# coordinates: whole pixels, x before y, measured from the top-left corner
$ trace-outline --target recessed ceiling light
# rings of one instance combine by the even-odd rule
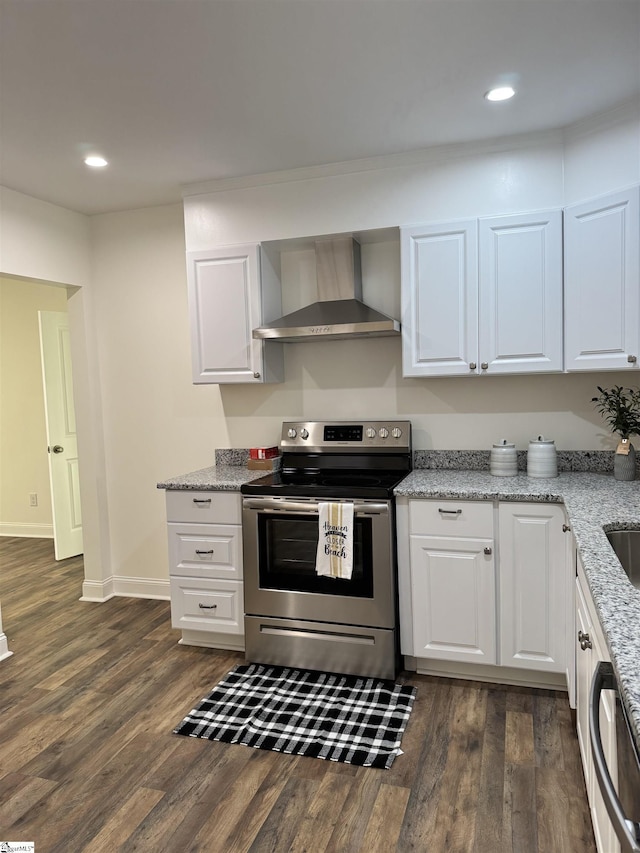
[[[87,166],[94,168],[100,168],[104,167],[108,165],[108,161],[101,156],[96,155],[93,155],[85,157],[84,162]]]
[[[484,98],[489,101],[495,102],[507,100],[511,98],[516,94],[515,89],[511,86],[501,86],[492,89],[485,93]]]

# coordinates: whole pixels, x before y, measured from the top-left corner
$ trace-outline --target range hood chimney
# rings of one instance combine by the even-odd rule
[[[362,302],[362,291],[360,245],[351,235],[316,240],[315,245],[318,297],[318,301],[299,310],[286,315],[253,331],[253,337],[257,339],[274,339],[287,342],[302,342],[312,340],[337,340],[356,337],[395,336],[400,335],[400,324],[395,320],[369,307]]]

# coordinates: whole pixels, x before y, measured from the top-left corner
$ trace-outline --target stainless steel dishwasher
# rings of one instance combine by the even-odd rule
[[[595,669],[592,681],[589,708],[589,727],[595,773],[602,797],[623,853],[640,853],[640,760],[635,739],[631,730],[623,702],[620,696],[614,671],[611,663],[601,661]],[[617,785],[613,782],[607,763],[603,747],[600,726],[600,696],[605,689],[615,691],[616,714],[615,718],[617,765]]]

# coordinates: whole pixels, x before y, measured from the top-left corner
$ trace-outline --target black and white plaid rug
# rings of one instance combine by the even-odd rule
[[[415,688],[381,680],[252,664],[235,667],[197,707],[193,709],[175,730],[176,734],[250,746],[262,749],[378,768],[389,768],[397,755],[401,753],[400,744],[415,699]]]

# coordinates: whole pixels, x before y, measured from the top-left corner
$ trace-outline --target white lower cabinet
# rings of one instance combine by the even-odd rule
[[[401,652],[416,661],[418,671],[444,671],[432,662],[446,661],[462,665],[473,664],[496,665],[493,680],[510,680],[561,685],[565,678],[572,696],[573,678],[573,652],[567,654],[573,623],[573,579],[565,516],[560,505],[481,501],[446,501],[398,498],[397,508],[398,526]],[[445,670],[448,674],[474,675],[470,668],[450,666]],[[516,677],[508,673],[517,670],[531,670],[531,674]],[[476,675],[489,674],[487,668]]]
[[[496,663],[495,606],[495,573],[492,505],[483,503],[464,503],[449,501],[412,501],[409,509],[410,527],[411,598],[413,611],[412,654],[417,657],[432,657],[442,660]]]
[[[571,577],[566,558],[567,533],[565,512],[561,506],[549,504],[512,504],[504,502],[499,504],[500,662],[505,665],[542,671],[566,672],[568,658],[567,599],[571,592]]]
[[[589,735],[589,712],[590,690],[593,673],[600,661],[609,661],[609,656],[581,564],[578,558],[578,576],[576,582],[576,724],[587,794],[596,844],[599,853],[619,853],[620,847],[608,815],[598,784],[594,768]],[[615,701],[611,691],[603,691],[600,702],[600,723],[602,743],[609,771],[615,784],[617,780],[616,751]]]
[[[243,649],[244,619],[242,560],[241,501],[239,493],[202,491],[167,491],[167,506],[172,627],[182,630],[182,643],[220,648]]]

